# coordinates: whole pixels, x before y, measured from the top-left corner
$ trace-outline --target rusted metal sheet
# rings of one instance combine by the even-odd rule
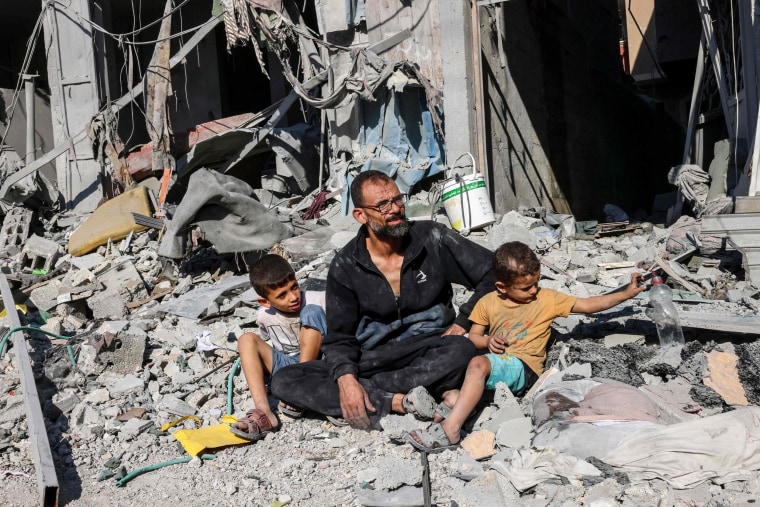
[[[41,406],[25,338],[22,331],[17,331],[12,334],[13,349],[16,359],[24,401],[27,419],[28,432],[36,471],[37,482],[40,500],[39,505],[45,507],[58,505],[58,482],[49,441],[42,413]],[[11,288],[5,275],[0,273],[0,291],[10,327],[15,328],[20,326],[20,320],[16,310]]]
[[[177,158],[187,153],[199,142],[223,132],[241,127],[256,117],[255,113],[246,113],[204,123],[174,135],[174,141],[172,153]],[[152,145],[146,143],[141,149],[130,154],[127,158],[127,164],[130,174],[135,180],[140,181],[151,176],[153,172],[153,162]]]

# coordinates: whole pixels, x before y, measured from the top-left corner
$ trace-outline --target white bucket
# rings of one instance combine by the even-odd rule
[[[441,197],[446,213],[453,228],[458,231],[471,230],[494,223],[496,218],[489,199],[484,177],[479,173],[447,179],[443,185]]]

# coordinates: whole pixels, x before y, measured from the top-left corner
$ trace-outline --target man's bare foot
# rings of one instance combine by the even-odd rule
[[[283,414],[294,419],[302,417],[305,411],[304,409],[288,404],[284,402],[280,402],[278,408],[279,412]]]

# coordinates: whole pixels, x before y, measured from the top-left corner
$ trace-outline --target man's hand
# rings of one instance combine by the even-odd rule
[[[344,419],[353,426],[365,429],[369,429],[371,425],[367,412],[375,413],[376,409],[371,402],[366,391],[353,374],[347,374],[338,378],[337,382],[339,389],[340,401]]]
[[[503,338],[496,336],[490,336],[488,343],[488,348],[491,353],[498,354],[503,354],[505,351],[505,342]]]
[[[443,336],[456,335],[463,336],[468,333],[467,332],[463,327],[455,323],[450,326],[442,335]]]

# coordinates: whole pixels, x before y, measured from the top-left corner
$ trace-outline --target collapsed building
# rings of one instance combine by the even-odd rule
[[[493,248],[506,239],[523,239],[543,254],[545,283],[587,295],[615,289],[639,263],[665,272],[704,309],[681,312],[683,325],[699,330],[755,334],[760,269],[756,164],[760,155],[755,5],[754,1],[542,2],[515,1],[374,3],[357,1],[193,0],[149,4],[77,0],[8,6],[2,32],[7,51],[1,70],[4,107],[0,203],[4,214],[0,250],[14,292],[56,322],[55,332],[84,336],[76,361],[83,380],[120,373],[118,387],[100,402],[80,400],[73,387],[76,372],[56,373],[53,357],[43,361],[56,387],[55,409],[43,399],[37,415],[36,443],[45,448],[45,421],[62,414],[88,430],[76,434],[85,440],[126,431],[103,422],[90,406],[127,398],[106,413],[155,404],[160,414],[190,415],[220,398],[204,388],[185,391],[204,371],[228,362],[226,337],[251,324],[242,293],[246,257],[275,247],[300,266],[299,276],[318,283],[323,279],[327,257],[353,234],[348,187],[356,173],[372,168],[388,173],[413,199],[406,211],[411,218],[439,220]],[[212,325],[232,313],[239,321],[213,330],[218,356],[204,357],[196,349],[197,322]],[[36,461],[38,486],[46,503],[56,495],[55,469],[43,451]],[[124,441],[147,436],[145,424],[132,422]],[[167,322],[146,324],[143,310],[171,316]],[[139,391],[149,389],[135,371],[156,387],[144,401]],[[731,317],[711,304],[729,299]],[[168,350],[151,352],[150,340],[163,343]],[[21,391],[36,391],[31,374]],[[177,357],[195,357],[189,370]],[[577,321],[566,329],[588,330]],[[180,353],[165,343],[178,340]]]

